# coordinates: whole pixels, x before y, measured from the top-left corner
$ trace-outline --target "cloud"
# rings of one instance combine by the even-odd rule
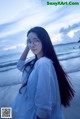
[[[77,6],[47,6],[46,3],[47,0],[43,0],[37,1],[39,0],[31,1],[30,3],[30,0],[23,0],[23,2],[20,0],[15,0],[12,2],[9,0],[8,1],[6,4],[7,5],[5,9],[8,9],[8,14],[5,15],[5,18],[8,19],[8,16],[15,16],[11,19],[12,20],[7,22],[5,19],[6,22],[1,24],[0,25],[0,41],[5,41],[5,40],[10,44],[12,44],[13,41],[15,46],[15,43],[22,42],[22,38],[24,42],[26,32],[31,28],[35,26],[41,26],[45,28],[49,33],[52,39],[52,41],[53,43],[55,38],[55,42],[65,42],[65,38],[67,42],[68,40],[66,39],[72,39],[74,35],[75,30],[79,28],[77,27],[80,27],[80,14],[76,11],[79,11],[79,7]],[[4,15],[4,11],[2,7],[2,10]],[[15,6],[15,10],[14,7],[14,5]],[[3,4],[4,6],[4,1]],[[13,3],[13,7],[12,4],[12,3]],[[9,10],[8,8],[9,6]],[[16,7],[15,5],[16,4]]]
[[[60,33],[56,33],[58,34],[52,34],[51,36],[51,40],[53,44],[58,44],[62,42],[62,34]]]
[[[27,34],[26,31],[22,31],[24,32],[21,32],[11,35],[8,36],[3,38],[0,38],[0,49],[8,48],[14,46],[16,46],[18,44],[26,44],[26,38],[27,40],[26,35]],[[20,48],[20,47],[19,46],[19,48]]]
[[[3,32],[7,31],[13,27],[11,26],[14,26],[17,21],[14,21],[6,23],[0,25],[0,33]]]
[[[69,42],[77,42],[80,36],[80,22],[76,23],[75,23],[71,25],[70,25],[66,28],[62,27],[60,30],[60,32],[62,35],[61,36],[62,42],[66,43]]]
[[[65,33],[66,34],[72,30],[78,28],[80,28],[80,22],[78,23],[76,23],[72,25],[69,25],[68,28],[64,28],[64,27],[60,29],[60,33]]]
[[[62,34],[61,38],[63,43],[78,42],[79,41],[80,35],[80,30],[77,31],[77,30],[74,32],[72,31],[67,34],[63,33]],[[70,33],[70,34],[69,35],[69,33]]]
[[[80,30],[78,30],[78,31],[74,33],[74,34],[73,40],[76,41],[74,40],[79,41],[80,37]]]
[[[4,51],[10,51],[8,50],[18,49],[16,48],[20,47],[20,49],[25,47],[25,44],[19,44],[17,45],[13,45],[9,47],[3,48]]]
[[[38,8],[38,5],[36,5],[36,10],[35,8],[32,12],[32,9],[28,8],[30,9],[28,13],[28,9],[27,9],[23,11],[19,14],[17,16],[13,21],[6,23],[5,23],[1,25],[0,26],[0,30],[1,28],[0,33],[0,38],[4,37],[8,37],[7,36],[12,34],[12,35],[18,32],[29,29],[30,28],[37,25],[43,26],[47,26],[45,25],[50,24],[56,21],[57,19],[57,18],[52,16],[52,12],[54,15],[56,14],[54,10],[54,12],[49,10],[46,6],[44,10],[44,7],[39,6]],[[33,9],[35,7],[34,5]],[[57,14],[56,16],[58,17]]]

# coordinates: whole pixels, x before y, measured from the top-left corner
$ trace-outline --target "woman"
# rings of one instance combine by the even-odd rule
[[[16,119],[64,119],[63,113],[62,110],[62,105],[65,107],[69,106],[70,104],[71,99],[74,97],[74,91],[71,86],[67,75],[62,68],[58,60],[49,36],[47,32],[44,28],[40,27],[35,27],[31,29],[30,29],[27,34],[27,45],[25,49],[18,62],[17,66],[19,70],[23,72],[22,74],[23,82],[18,94],[15,100],[13,107],[13,115],[15,118]],[[34,53],[35,57],[26,61],[25,61],[27,57],[29,50],[30,50]]]

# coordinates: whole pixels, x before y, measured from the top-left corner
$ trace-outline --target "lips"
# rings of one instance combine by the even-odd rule
[[[33,49],[31,50],[35,50],[37,49]]]
[[[35,51],[37,49],[32,49],[32,51]]]

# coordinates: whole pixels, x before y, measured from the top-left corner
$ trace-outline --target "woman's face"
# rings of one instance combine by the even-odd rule
[[[42,45],[41,41],[40,40],[35,33],[32,32],[28,34],[27,40],[27,44],[29,48],[29,50],[30,48],[32,52],[36,55],[37,55],[38,59],[39,58],[43,56]]]

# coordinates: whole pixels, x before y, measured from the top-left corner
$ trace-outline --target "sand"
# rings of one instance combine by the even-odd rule
[[[2,76],[0,73],[0,107],[10,107],[16,96],[21,85],[21,76],[20,72],[19,72],[16,70],[10,70],[12,71],[4,72],[3,72]],[[71,77],[71,81],[75,90],[75,96],[71,103],[71,106],[67,108],[64,108],[63,106],[63,110],[65,118],[66,119],[80,119],[80,72],[73,72],[75,73],[70,73],[69,76]],[[2,78],[2,82],[1,84],[1,80]]]

